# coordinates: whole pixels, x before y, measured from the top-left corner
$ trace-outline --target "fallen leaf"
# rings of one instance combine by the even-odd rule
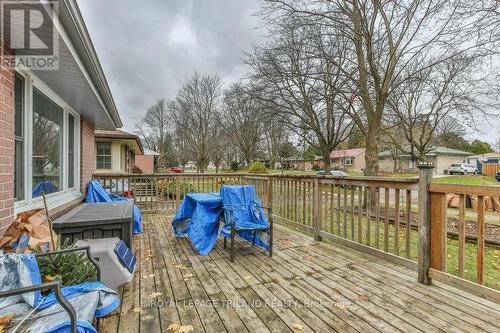
[[[179,327],[178,333],[188,333],[194,330],[193,326],[191,325],[184,325]]]
[[[180,327],[179,324],[175,323],[170,324],[167,328],[167,330],[174,331],[178,329]]]
[[[145,279],[150,279],[154,277],[156,275],[154,274],[148,274],[150,275],[146,275],[141,278]]]
[[[188,273],[184,275],[185,280],[186,278],[190,278],[194,276],[192,275],[194,274]]]
[[[367,295],[363,295],[365,294],[359,296],[359,298],[360,300],[365,301],[369,301],[370,299],[371,298]]]
[[[9,323],[12,319],[14,317],[14,313],[13,313],[0,317],[0,325],[2,325],[2,326]]]
[[[248,280],[252,278],[252,276],[251,275],[247,275],[243,277],[245,278],[243,279]]]
[[[148,315],[141,317],[141,320],[145,321],[146,320],[151,320],[153,317],[151,315]]]
[[[156,297],[160,296],[163,294],[160,292],[154,292],[149,296],[153,298]]]
[[[178,264],[174,266],[179,269],[184,269],[185,268],[183,264]]]
[[[307,256],[303,257],[304,260],[309,261],[313,261],[316,259],[314,257],[310,256]]]
[[[302,324],[299,323],[295,323],[292,325],[293,329],[301,331],[305,328],[304,327]]]
[[[4,333],[5,331],[4,326],[2,325],[0,325],[0,333]]]
[[[141,312],[142,308],[140,307],[136,307],[131,310],[131,311],[135,313]]]
[[[55,280],[55,276],[51,275],[46,275],[45,274],[44,279],[47,282],[51,282]]]
[[[154,255],[152,254],[150,254],[146,256],[146,260],[152,260],[154,257]]]

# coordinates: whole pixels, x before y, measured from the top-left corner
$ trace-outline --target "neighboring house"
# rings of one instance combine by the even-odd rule
[[[489,153],[474,155],[472,155],[467,158],[467,162],[471,164],[484,163],[482,162],[491,163],[500,163],[500,153],[496,152],[491,152],[493,153]]]
[[[331,152],[330,156],[332,169],[344,169],[348,171],[355,171],[359,172],[364,170],[365,166],[365,148],[351,148],[353,149],[339,150],[335,150]],[[317,156],[314,162],[318,163],[321,168],[323,167],[323,161],[322,157]]]
[[[450,165],[454,163],[463,163],[473,153],[453,149],[441,146],[436,146],[429,151],[426,155],[427,160],[433,162],[435,166],[434,171],[435,174],[444,174]],[[417,162],[411,159],[410,147],[405,147],[403,152],[400,155],[396,165],[398,169],[397,172],[417,172]],[[379,154],[379,170],[383,172],[393,172],[395,162],[389,151],[384,151]]]
[[[140,173],[145,172],[136,168],[136,155],[142,155],[144,152],[141,142],[138,136],[119,129],[115,130],[95,130],[96,154],[96,173]]]
[[[6,63],[0,61],[0,236],[4,233],[7,226],[13,222],[17,213],[43,207],[41,192],[47,193],[47,203],[52,216],[81,202],[95,168],[94,131],[95,127],[113,130],[122,126],[113,98],[90,38],[75,0],[59,1],[59,17],[55,25],[58,35],[58,69],[44,70],[15,70],[8,68]],[[11,37],[25,32],[22,24],[11,27],[18,30],[2,37],[2,56],[6,54],[14,55],[17,50],[10,49]]]
[[[290,157],[283,160],[283,166],[288,169],[297,170],[311,170],[313,165],[313,161],[307,160],[303,159],[305,158],[294,156],[296,157]]]
[[[142,171],[142,173],[150,174],[155,172],[155,161],[160,155],[160,154],[154,151],[147,148],[143,148],[144,151],[143,155],[136,155],[135,158],[135,163],[136,167]]]

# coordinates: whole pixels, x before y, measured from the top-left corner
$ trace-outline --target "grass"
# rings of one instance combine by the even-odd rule
[[[441,177],[432,179],[434,183],[452,184],[476,185],[500,185],[500,182],[496,180],[494,176],[472,176],[474,175],[466,176],[457,176],[453,176]]]

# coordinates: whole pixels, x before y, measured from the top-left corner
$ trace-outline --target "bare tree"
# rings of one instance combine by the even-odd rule
[[[317,32],[349,41],[346,65],[338,65],[342,72],[356,87],[355,96],[359,107],[355,108],[352,116],[366,138],[366,167],[364,173],[368,175],[375,175],[378,170],[379,137],[383,131],[383,122],[387,107],[387,102],[397,85],[402,83],[401,76],[418,57],[423,65],[416,70],[421,71],[464,56],[479,59],[498,54],[498,44],[500,37],[498,33],[498,2],[482,0],[391,0],[385,1],[359,0],[304,1],[300,0],[267,0],[262,13],[268,25],[274,27],[284,21],[293,23],[297,26],[322,26]],[[337,53],[322,53],[332,63],[337,64]]]
[[[160,166],[165,167],[168,160],[172,160],[173,156],[167,156],[172,154],[172,132],[173,128],[172,115],[172,110],[168,108],[168,103],[165,98],[161,98],[156,103],[149,107],[139,124],[135,126],[135,131],[140,137],[144,145],[151,150],[157,151],[160,155],[156,163]]]
[[[217,138],[213,131],[213,126],[217,119],[217,115],[220,110],[221,104],[221,91],[222,82],[218,75],[210,75],[202,76],[196,72],[193,76],[184,84],[177,94],[175,103],[173,103],[174,113],[174,118],[178,134],[185,140],[185,147],[186,151],[196,162],[198,172],[205,172],[207,168],[212,153],[214,149]]]
[[[240,83],[232,84],[225,92],[224,97],[223,118],[220,123],[224,128],[234,146],[238,149],[244,161],[249,165],[254,161],[265,129],[262,121],[263,117],[262,103]]]
[[[410,70],[410,77],[404,77],[402,82],[398,84],[388,100],[389,116],[393,118],[392,123],[398,124],[410,145],[410,152],[413,159],[425,160],[428,152],[435,146],[437,133],[442,122],[447,119],[459,119],[473,125],[476,117],[489,114],[489,110],[494,107],[489,98],[489,87],[484,84],[488,82],[488,74],[478,75],[472,72],[474,59],[455,59],[432,67],[428,67],[420,71]],[[419,61],[417,67],[422,66]]]
[[[276,111],[276,116],[298,135],[303,136],[307,143],[320,149],[324,163],[325,171],[329,174],[331,167],[330,152],[347,138],[352,127],[352,122],[348,115],[349,110],[352,106],[352,100],[343,91],[348,82],[340,73],[341,69],[323,58],[314,56],[318,41],[315,34],[311,34],[307,27],[297,27],[291,22],[281,22],[275,29],[275,39],[264,46],[255,47],[252,54],[247,54],[246,61],[252,68],[253,72],[250,77],[263,90],[258,94],[259,98]],[[344,52],[339,48],[336,53],[338,62],[343,62]],[[330,48],[335,48],[336,44],[331,44]]]

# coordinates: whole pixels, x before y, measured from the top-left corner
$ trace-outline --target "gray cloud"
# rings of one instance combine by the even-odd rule
[[[174,0],[118,1],[78,0],[79,5],[123,121],[125,129],[131,130],[149,106],[162,97],[173,97],[183,82],[196,70],[202,73],[218,73],[226,81],[236,80],[242,75],[245,69],[241,61],[243,50],[248,50],[252,43],[256,43],[263,39],[264,31],[256,29],[259,25],[258,17],[253,16],[259,7],[259,0]]]

